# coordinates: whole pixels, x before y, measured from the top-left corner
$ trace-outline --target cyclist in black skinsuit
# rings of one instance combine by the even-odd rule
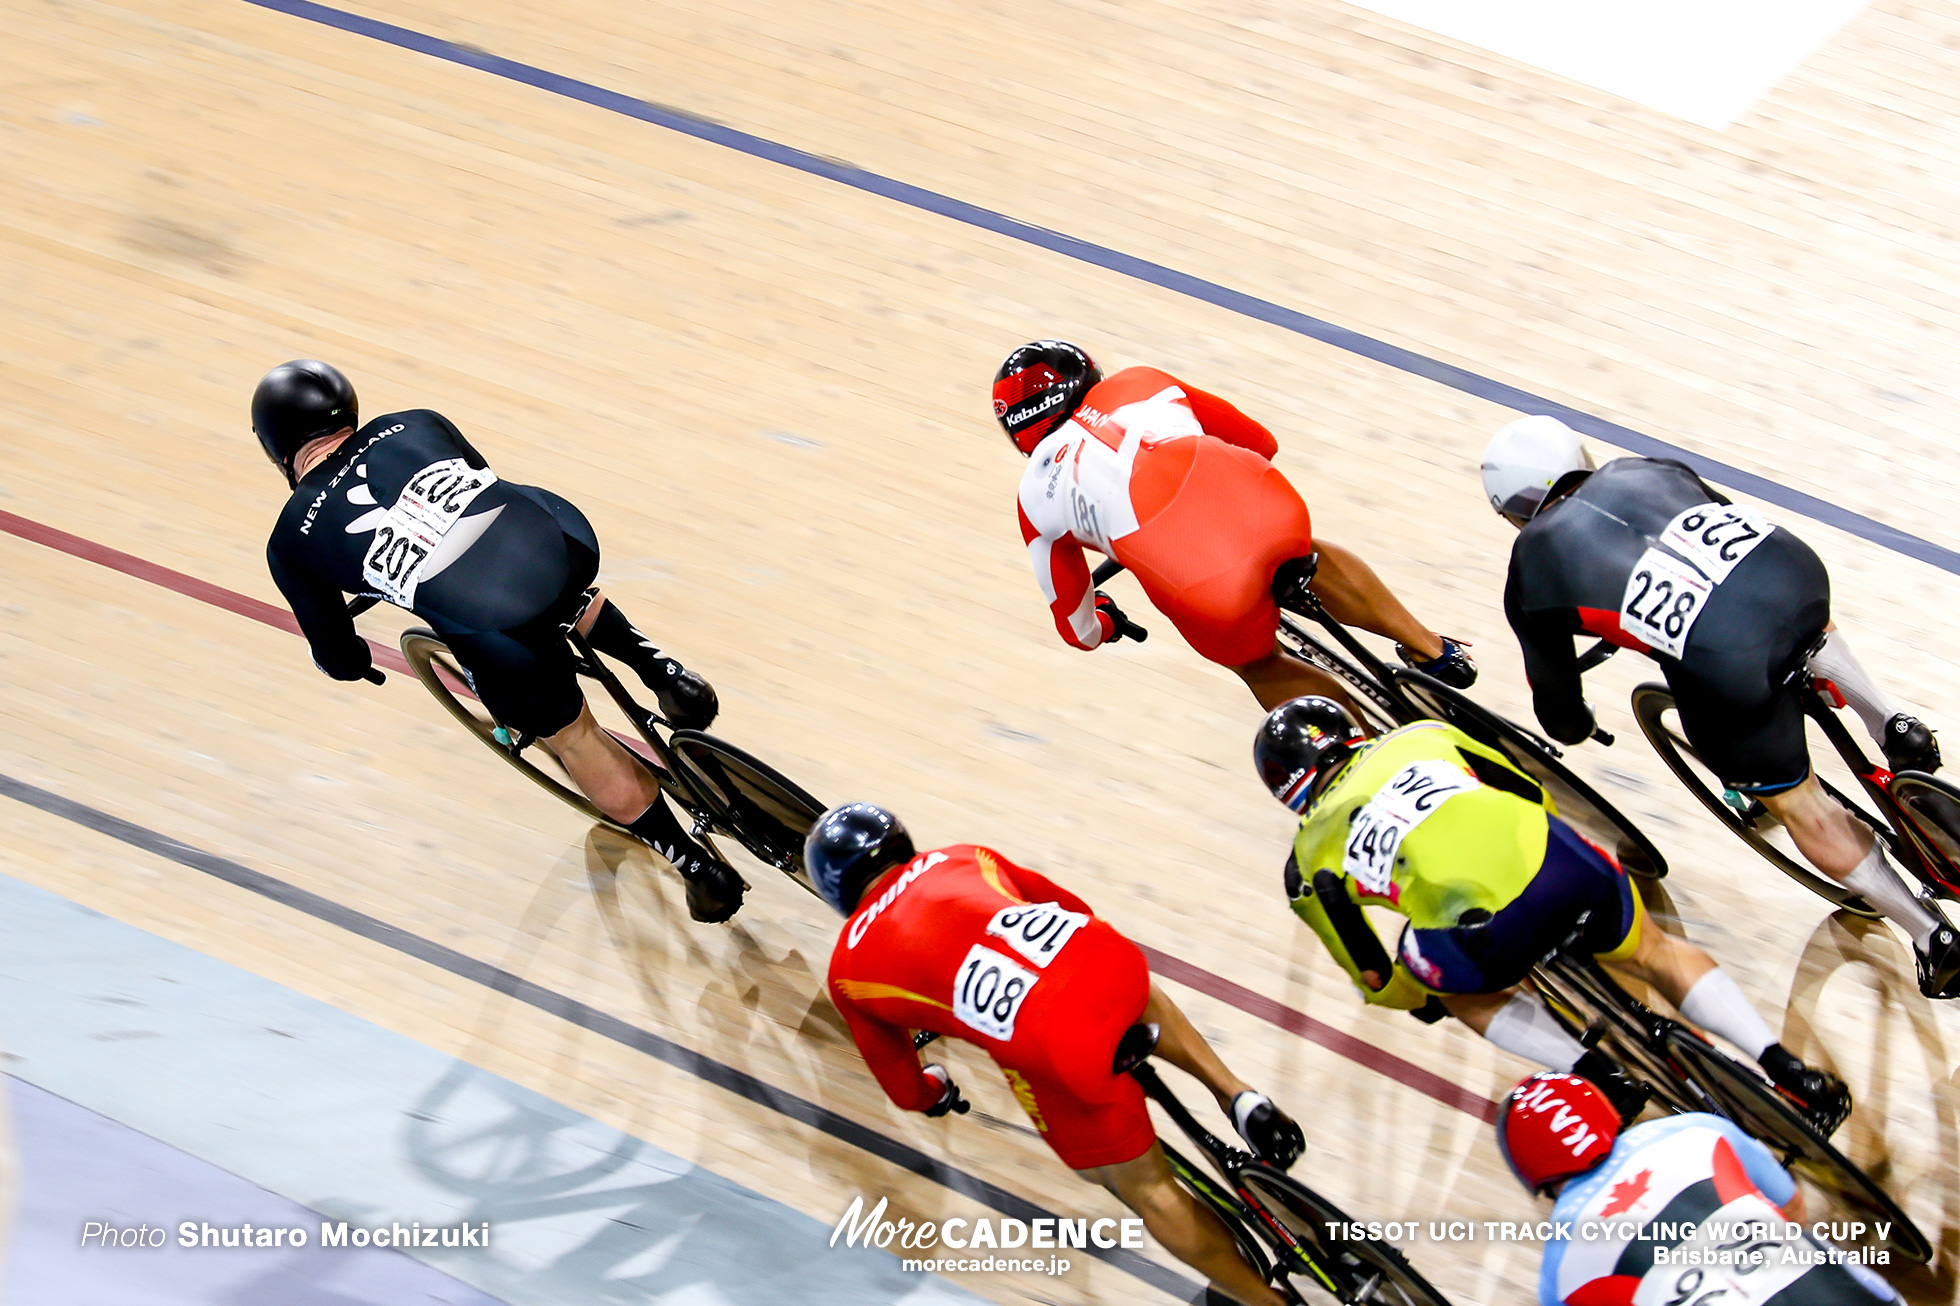
[[[712,686],[660,651],[594,585],[600,553],[591,525],[575,506],[548,491],[501,480],[448,419],[427,409],[386,414],[358,428],[357,396],[343,374],[323,363],[301,360],[277,367],[260,382],[252,402],[253,427],[268,455],[295,489],[268,541],[268,566],[310,644],[316,666],[337,680],[379,679],[341,596],[370,595],[414,612],[446,640],[486,708],[504,726],[535,736],[551,749],[596,806],[639,836],[683,875],[691,915],[702,921],[727,920],[739,908],[745,886],[734,870],[684,833],[652,775],[595,722],[578,684],[566,632],[575,627],[600,651],[627,663],[656,694],[664,714],[678,727],[705,728],[719,708]]]
[[[1537,717],[1552,738],[1572,744],[1591,736],[1594,715],[1583,697],[1573,636],[1585,632],[1654,657],[1674,692],[1682,725],[1697,754],[1732,790],[1760,801],[1787,828],[1802,854],[1823,872],[1863,896],[1913,936],[1921,991],[1932,997],[1955,996],[1960,975],[1960,934],[1906,886],[1869,830],[1826,794],[1810,768],[1803,712],[1786,678],[1797,671],[1830,682],[1861,717],[1894,770],[1935,770],[1941,759],[1933,733],[1879,692],[1830,621],[1829,577],[1815,552],[1789,532],[1731,504],[1681,462],[1625,457],[1595,470],[1575,431],[1541,415],[1507,425],[1486,451],[1483,474],[1491,504],[1521,529],[1512,554],[1505,594],[1505,611],[1522,647]]]

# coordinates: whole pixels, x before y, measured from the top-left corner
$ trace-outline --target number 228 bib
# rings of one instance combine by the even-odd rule
[[[1621,607],[1621,629],[1656,652],[1678,658],[1682,656],[1691,631],[1713,591],[1775,528],[1749,511],[1708,502],[1682,511],[1669,522],[1657,539],[1674,553],[1651,547],[1645,550],[1630,574]]]
[[[487,468],[470,468],[464,459],[454,457],[425,467],[412,476],[375,531],[363,565],[364,579],[391,602],[412,609],[423,569],[448,531],[458,522],[473,499],[499,478]]]

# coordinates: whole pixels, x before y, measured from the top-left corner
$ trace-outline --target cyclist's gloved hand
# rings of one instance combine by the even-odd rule
[[[1114,601],[1098,590],[1095,594],[1095,612],[1102,631],[1101,641],[1105,643],[1115,642],[1127,636],[1133,639],[1138,638],[1138,628],[1131,623]]]
[[[1404,664],[1449,686],[1458,689],[1468,689],[1476,683],[1478,670],[1467,643],[1446,637],[1440,637],[1444,651],[1434,659],[1421,659],[1405,646],[1398,644],[1395,649]]]
[[[325,650],[316,647],[312,649],[313,660],[317,668],[332,678],[341,681],[356,681],[370,678],[373,670],[371,650],[365,640],[356,638],[346,644]]]
[[[1282,1170],[1289,1168],[1304,1151],[1304,1138],[1298,1123],[1277,1108],[1264,1094],[1249,1090],[1239,1093],[1232,1101],[1231,1115],[1236,1130],[1257,1157]]]
[[[950,1113],[965,1114],[970,1110],[970,1104],[961,1095],[957,1086],[952,1080],[949,1072],[941,1064],[927,1064],[923,1069],[925,1074],[942,1085],[942,1091],[937,1101],[923,1112],[929,1118],[942,1117]]]

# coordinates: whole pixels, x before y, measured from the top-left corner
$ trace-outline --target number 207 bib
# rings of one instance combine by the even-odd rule
[[[487,468],[473,469],[460,457],[425,466],[410,479],[375,531],[364,561],[363,575],[368,584],[399,606],[412,609],[422,572],[445,535],[459,521],[474,498],[499,478]]]

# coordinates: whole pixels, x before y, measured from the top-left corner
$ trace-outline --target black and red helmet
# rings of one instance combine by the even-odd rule
[[[1042,439],[1069,419],[1088,390],[1103,379],[1101,371],[1080,347],[1057,340],[1038,340],[1013,350],[998,370],[993,385],[993,413],[1021,454],[1028,456]]]

